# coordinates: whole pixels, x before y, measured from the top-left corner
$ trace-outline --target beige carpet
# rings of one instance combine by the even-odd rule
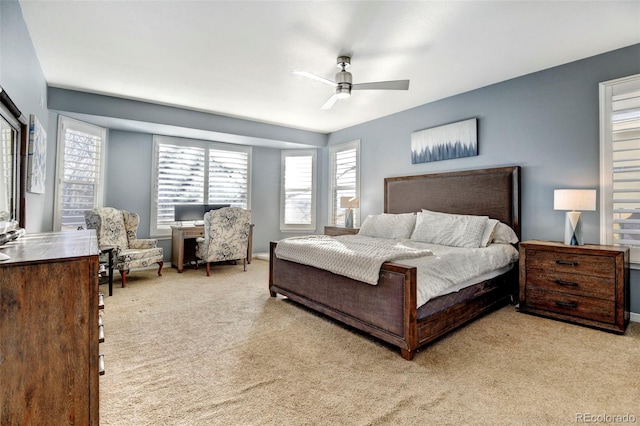
[[[241,266],[214,266],[210,278],[202,270],[187,269],[181,274],[168,267],[161,278],[153,270],[131,271],[126,289],[114,285],[114,296],[105,298],[106,341],[100,346],[106,360],[106,375],[100,377],[100,417],[102,425],[366,425],[461,424],[506,425],[574,424],[581,419],[630,414],[640,423],[640,324],[632,322],[624,337],[516,312],[511,305],[484,317],[417,353],[413,361],[402,360],[398,351],[281,298],[268,297],[268,262],[255,259],[244,273]]]

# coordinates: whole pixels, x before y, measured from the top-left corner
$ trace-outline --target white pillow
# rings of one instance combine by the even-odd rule
[[[416,217],[415,213],[406,213],[402,214],[392,214],[370,215],[365,219],[360,228],[358,234],[372,237],[383,238],[410,238],[415,225]]]
[[[489,218],[486,225],[481,242],[480,247],[487,247],[491,243],[493,239],[496,226],[499,222],[498,220]]]
[[[495,228],[493,238],[493,243],[504,244],[515,244],[519,242],[519,240],[514,230],[511,227],[499,221]]]
[[[417,214],[416,223],[411,239],[415,241],[458,247],[475,248],[480,247],[485,229],[487,226],[488,216],[458,215],[424,210]]]

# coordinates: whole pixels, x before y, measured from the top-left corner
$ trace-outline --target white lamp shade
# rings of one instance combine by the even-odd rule
[[[554,191],[554,210],[583,211],[596,211],[596,190],[559,189]]]
[[[359,198],[357,197],[341,197],[340,200],[340,208],[358,208],[359,206]]]

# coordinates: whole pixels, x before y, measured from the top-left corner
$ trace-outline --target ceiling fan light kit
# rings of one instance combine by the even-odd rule
[[[337,66],[341,70],[335,74],[335,82],[321,76],[305,71],[293,71],[294,73],[329,85],[335,87],[335,93],[322,105],[321,109],[325,110],[331,108],[335,103],[337,99],[345,99],[351,97],[351,90],[408,90],[409,84],[409,80],[401,80],[352,84],[352,74],[346,70],[350,65],[351,58],[348,56],[339,56],[337,59]]]

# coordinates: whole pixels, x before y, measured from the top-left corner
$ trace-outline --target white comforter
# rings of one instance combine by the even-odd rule
[[[350,236],[333,237],[322,235],[312,235],[308,236],[287,238],[278,242],[275,253],[278,258],[312,266],[374,285],[378,282],[381,265],[385,262],[427,256],[431,255],[430,250],[408,246],[401,240],[374,238],[354,235]]]
[[[276,257],[310,265],[374,285],[378,282],[380,267],[386,260],[417,267],[417,307],[421,306],[432,298],[458,290],[461,284],[471,282],[474,278],[512,264],[518,260],[518,251],[510,244],[492,244],[485,248],[461,248],[416,242],[409,239],[388,239],[354,235],[331,237],[320,235],[316,236],[288,238],[280,241],[276,249]],[[316,252],[315,246],[322,247]],[[371,257],[365,253],[370,250]]]

